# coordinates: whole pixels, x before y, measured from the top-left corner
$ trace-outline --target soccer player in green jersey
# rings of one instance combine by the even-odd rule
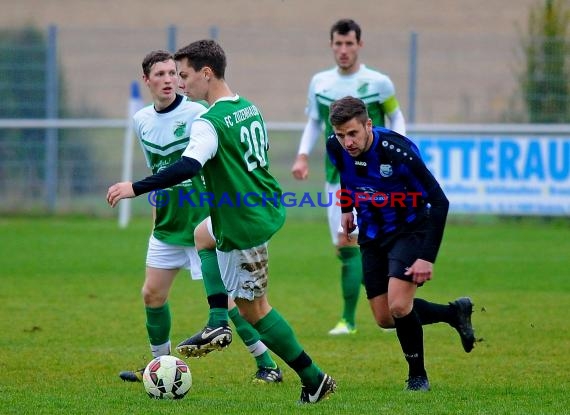
[[[299,180],[307,180],[309,172],[308,156],[320,136],[328,137],[333,131],[329,121],[329,108],[332,102],[345,96],[352,96],[360,98],[365,102],[374,125],[383,127],[387,117],[390,129],[405,135],[405,121],[397,100],[393,83],[388,76],[367,67],[359,62],[358,54],[363,45],[360,26],[352,19],[341,19],[330,28],[330,43],[336,64],[333,68],[315,74],[310,82],[306,110],[308,121],[303,132],[297,156],[292,168],[292,175]],[[340,226],[341,209],[332,203],[327,209],[329,228],[332,241],[337,250],[337,255],[341,262],[341,285],[343,300],[342,318],[328,334],[334,335],[355,334],[356,330],[355,316],[362,278],[361,256],[354,238],[350,240],[345,237]],[[327,157],[326,162],[326,175],[325,192],[334,195],[340,188],[339,173]],[[358,234],[358,228],[352,234]]]
[[[153,208],[154,227],[149,240],[146,261],[145,281],[141,290],[146,314],[146,325],[152,356],[156,357],[171,353],[170,331],[171,327],[171,316],[168,297],[173,282],[180,268],[190,269],[192,279],[204,279],[210,310],[209,324],[228,326],[228,297],[220,275],[214,244],[207,239],[194,237],[194,229],[209,216],[208,206],[200,206],[199,197],[206,189],[201,174],[164,190],[157,196]],[[153,103],[138,111],[133,117],[134,129],[146,159],[148,167],[155,173],[179,160],[189,141],[191,122],[204,110],[204,106],[176,93],[179,81],[175,60],[171,52],[156,50],[146,55],[142,63],[143,81],[150,91]],[[256,360],[258,369],[253,379],[259,382],[280,382],[283,376],[253,327],[236,312],[231,315],[240,336]],[[125,381],[138,382],[142,380],[142,369],[131,371],[123,371],[118,375]],[[231,340],[231,330],[227,326],[225,341]],[[192,203],[180,203],[190,196]]]
[[[120,200],[177,184],[194,176],[203,168],[207,189],[211,194],[209,200],[212,232],[215,238],[217,253],[223,282],[229,295],[234,299],[241,315],[255,327],[264,343],[298,374],[302,383],[300,403],[316,403],[336,391],[336,382],[316,365],[298,342],[291,326],[269,303],[267,296],[268,272],[268,241],[284,224],[285,210],[281,203],[281,190],[279,184],[269,172],[268,139],[264,121],[257,107],[245,99],[233,93],[225,80],[226,57],[222,48],[213,40],[201,40],[184,47],[174,55],[179,64],[179,74],[186,94],[194,100],[205,100],[211,106],[192,123],[190,142],[179,161],[160,172],[135,183],[123,182],[112,185],[107,192],[107,202],[114,207]],[[194,336],[178,346],[177,350],[184,355],[193,342]],[[211,334],[204,331],[204,337]]]

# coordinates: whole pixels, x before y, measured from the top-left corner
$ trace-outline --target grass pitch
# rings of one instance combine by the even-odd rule
[[[483,224],[449,224],[435,269],[435,279],[419,290],[418,296],[443,303],[462,295],[471,295],[476,305],[473,319],[479,343],[471,354],[463,353],[457,333],[445,325],[424,326],[427,369],[433,389],[428,393],[407,393],[403,391],[407,368],[394,333],[384,333],[374,325],[363,292],[359,304],[357,336],[333,338],[326,333],[338,320],[341,306],[338,262],[333,255],[324,220],[315,222],[290,219],[270,244],[270,302],[290,321],[307,352],[338,382],[338,391],[332,398],[316,405],[298,407],[300,383],[294,372],[277,359],[284,370],[285,380],[281,385],[252,385],[249,380],[256,367],[237,336],[229,349],[189,362],[195,384],[187,396],[179,401],[153,401],[147,397],[141,384],[125,384],[116,376],[120,370],[144,366],[151,358],[147,344],[143,307],[140,296],[150,219],[138,219],[126,230],[117,229],[116,222],[106,219],[76,218],[25,219],[0,218],[0,346],[0,414],[257,414],[311,413],[316,414],[567,414],[570,403],[570,334],[567,309],[570,305],[569,230],[568,222],[493,220]],[[206,320],[207,308],[202,282],[191,281],[187,273],[181,273],[175,283],[170,301],[173,317],[172,340],[174,344],[202,327]]]

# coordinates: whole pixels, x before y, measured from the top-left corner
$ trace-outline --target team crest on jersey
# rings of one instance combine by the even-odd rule
[[[364,82],[363,84],[359,86],[357,90],[358,94],[366,94],[368,91],[369,84],[368,82]]]
[[[186,122],[183,122],[179,121],[175,124],[173,133],[175,137],[180,138],[181,138],[185,135],[186,129]]]
[[[392,166],[388,164],[381,164],[379,170],[381,176],[384,177],[390,177],[393,173]]]

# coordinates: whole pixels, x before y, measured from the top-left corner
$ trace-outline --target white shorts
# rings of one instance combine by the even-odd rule
[[[183,268],[189,270],[191,275],[192,279],[197,280],[202,279],[201,264],[200,258],[195,247],[168,244],[159,240],[151,235],[149,239],[146,261],[146,265],[150,267],[162,269],[179,269]]]
[[[340,188],[340,183],[333,184],[326,182],[325,185],[325,190],[326,194],[332,194],[332,201],[331,205],[327,207],[327,213],[329,228],[331,239],[334,245],[338,245],[338,234],[344,232],[344,231],[341,225],[341,220],[342,212],[341,207],[337,206],[336,203],[338,200],[336,195]],[[356,228],[350,235],[354,236],[358,236],[358,228]],[[352,211],[355,217],[355,224],[356,222],[356,211]]]
[[[244,250],[234,250],[227,252],[216,250],[218,262],[222,280],[229,296],[234,299],[239,298],[246,299],[252,302],[255,297],[262,297],[266,292],[268,276],[268,259],[267,242],[256,247]],[[211,217],[208,217],[206,223],[208,231],[211,237],[215,239],[212,227]]]
[[[217,250],[217,256],[222,280],[230,297],[234,298],[246,299],[252,301],[257,297],[261,297],[266,293],[268,277],[268,257],[267,242],[256,247],[244,250],[233,250],[229,252],[224,252]]]

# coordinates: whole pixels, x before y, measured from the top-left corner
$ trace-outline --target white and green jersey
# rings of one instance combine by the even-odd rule
[[[152,104],[138,111],[133,118],[135,132],[139,140],[148,165],[154,174],[175,162],[179,160],[189,141],[191,124],[198,114],[204,111],[205,107],[178,95],[173,104],[161,111],[156,111]],[[194,229],[208,214],[208,207],[200,207],[199,197],[205,190],[202,176],[198,175],[193,178],[171,188],[165,189],[166,194],[160,196],[156,204],[156,216],[154,224],[153,235],[159,240],[172,245],[194,246]],[[187,193],[195,190],[190,198],[194,203],[189,202],[186,198]]]
[[[207,190],[212,194],[210,209],[213,230],[218,250],[227,252],[235,249],[244,250],[263,244],[283,225],[285,218],[285,210],[281,203],[282,191],[277,181],[269,172],[268,150],[269,146],[267,133],[264,121],[257,107],[250,102],[236,95],[218,100],[196,119],[192,126],[190,144],[183,154],[202,163]]]
[[[318,73],[313,76],[309,86],[306,114],[311,118],[323,122],[325,127],[325,140],[333,131],[329,119],[329,109],[332,102],[346,96],[352,96],[361,99],[366,105],[374,126],[385,126],[385,117],[400,107],[396,98],[394,85],[388,76],[377,71],[372,70],[361,64],[359,69],[356,73],[348,75],[341,75],[336,67]],[[338,171],[326,157],[326,180],[330,183],[339,183]]]

